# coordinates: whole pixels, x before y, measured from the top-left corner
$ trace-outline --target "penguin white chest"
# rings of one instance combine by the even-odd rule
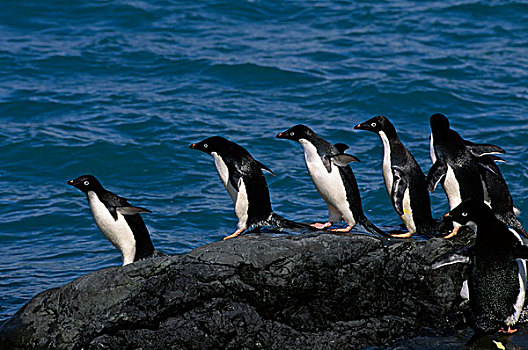
[[[391,150],[389,141],[386,135],[382,130],[379,133],[380,138],[382,141],[384,151],[383,156],[382,166],[383,174],[387,191],[391,197],[392,196],[393,176],[392,171],[391,154]]]
[[[90,190],[87,194],[90,207],[95,223],[108,240],[120,251],[123,257],[123,265],[126,265],[134,261],[136,250],[136,244],[134,235],[123,215],[117,212],[117,220],[114,219],[107,208],[99,199],[96,193]]]
[[[353,217],[349,207],[345,188],[338,167],[332,163],[330,174],[327,170],[315,146],[306,140],[302,139],[298,142],[303,146],[306,164],[309,173],[316,188],[325,201],[340,211],[345,218],[345,220],[353,222]]]
[[[222,182],[227,191],[235,204],[237,200],[238,192],[232,185],[229,181],[229,171],[227,166],[224,161],[216,152],[212,152],[211,155],[213,157],[217,171]]]
[[[459,183],[456,178],[453,169],[447,164],[447,170],[444,181],[443,186],[448,198],[450,209],[452,209],[459,205],[462,201],[461,196]]]

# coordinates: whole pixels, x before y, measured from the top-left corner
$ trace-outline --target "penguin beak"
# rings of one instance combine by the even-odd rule
[[[196,148],[196,144],[194,143],[190,145],[189,148],[191,149],[195,149]]]
[[[74,186],[74,180],[70,180],[66,183],[69,185]]]
[[[366,125],[363,123],[361,123],[354,126],[355,131],[356,130],[369,130],[368,125],[367,123]]]
[[[276,135],[276,138],[281,139],[285,138],[285,136],[284,132],[280,132],[280,133]]]

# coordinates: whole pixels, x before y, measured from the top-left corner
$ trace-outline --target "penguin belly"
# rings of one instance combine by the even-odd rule
[[[239,221],[237,225],[239,229],[246,229],[249,215],[248,214],[249,204],[247,192],[245,184],[242,177],[239,179],[238,188],[239,188],[238,195],[235,202],[235,213]]]
[[[338,167],[332,163],[331,172],[329,173],[323,163],[315,147],[310,142],[303,140],[299,140],[304,149],[305,159],[308,171],[317,190],[328,205],[333,207],[341,213],[343,218],[350,226],[354,226],[356,222],[348,202],[346,190],[338,168]]]
[[[99,199],[96,193],[90,190],[87,194],[90,207],[95,223],[108,240],[120,251],[123,257],[123,265],[126,265],[135,261],[134,260],[136,251],[136,242],[132,231],[126,221],[123,215],[117,212],[117,220],[114,219],[107,208]]]
[[[383,145],[383,153],[382,170],[386,188],[390,198],[392,202],[393,200],[393,193],[392,195],[394,176],[392,168],[391,153],[392,155],[390,143],[386,135],[383,131],[379,131],[379,135]],[[410,198],[410,191],[408,186],[405,190],[402,204],[404,214],[401,218],[410,234],[416,232],[416,225],[414,221]],[[393,201],[394,206],[396,205]]]
[[[416,231],[416,225],[414,220],[413,211],[411,206],[410,195],[410,190],[408,186],[405,190],[403,200],[403,210],[404,214],[401,218],[405,224],[407,229],[408,229],[409,233],[415,233]]]
[[[450,209],[453,209],[459,205],[462,201],[459,183],[455,176],[455,173],[452,167],[448,163],[447,170],[443,184],[443,188],[447,195],[450,207]]]

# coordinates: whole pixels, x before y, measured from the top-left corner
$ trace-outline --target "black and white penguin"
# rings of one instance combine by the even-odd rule
[[[445,220],[451,222],[457,226],[463,225],[471,228],[477,233],[474,245],[468,248],[466,253],[469,257],[470,267],[467,288],[470,310],[470,324],[478,334],[489,334],[500,330],[506,333],[512,333],[516,331],[511,328],[517,321],[523,308],[527,283],[526,278],[526,263],[524,259],[528,258],[528,247],[524,246],[522,240],[517,231],[512,229],[496,218],[492,211],[483,201],[470,199],[463,202],[444,216]]]
[[[93,217],[97,226],[108,240],[122,253],[123,265],[125,265],[154,256],[164,255],[164,254],[154,249],[149,233],[140,214],[151,210],[139,207],[131,206],[126,199],[104,189],[100,183],[94,176],[88,175],[83,175],[66,183],[73,186],[86,194]]]
[[[356,157],[344,153],[348,146],[341,144],[333,145],[320,137],[313,131],[305,125],[297,125],[275,136],[280,139],[287,139],[297,141],[301,144],[304,150],[305,160],[308,171],[317,190],[328,206],[329,216],[328,222],[324,224],[318,223],[313,226],[320,229],[329,228],[333,223],[345,220],[347,227],[343,229],[333,229],[333,231],[348,232],[358,223],[365,227],[369,232],[385,236],[388,235],[378,228],[367,219],[363,212],[359,190],[353,173],[348,163],[360,161]]]
[[[477,144],[464,140],[466,145],[474,156],[478,163],[484,194],[484,201],[492,210],[497,218],[522,234],[523,236],[528,237],[528,234],[518,219],[516,213],[517,209],[514,206],[513,200],[506,182],[496,162],[504,162],[504,160],[494,154],[506,153],[503,149],[497,146],[488,144]]]
[[[462,138],[458,133],[451,129],[448,119],[443,115],[439,114],[435,114],[430,117],[431,134],[430,145],[430,153],[433,164],[429,171],[427,179],[428,184],[428,188],[432,193],[440,182],[441,183],[448,198],[450,209],[452,209],[459,205],[463,200],[471,199],[484,201],[484,194],[477,162]]]
[[[354,129],[371,131],[378,134],[383,144],[383,158],[382,167],[385,186],[394,208],[407,228],[408,232],[403,234],[393,234],[392,237],[409,237],[417,232],[421,234],[429,234],[438,231],[438,225],[432,217],[426,178],[416,160],[400,140],[392,123],[385,116],[377,116],[355,126]]]
[[[466,199],[481,199],[490,206],[498,219],[518,230],[524,237],[528,235],[517,218],[509,190],[500,170],[494,161],[504,161],[495,154],[506,153],[503,149],[497,146],[489,144],[476,144],[463,139],[459,134],[450,128],[448,119],[440,114],[433,114],[431,118],[431,157],[433,164],[428,176],[428,186],[432,192],[440,180],[442,183],[452,209],[462,201]]]
[[[232,234],[223,239],[228,239],[238,236],[246,230],[270,225],[283,228],[307,228],[307,225],[293,222],[273,213],[267,184],[262,169],[274,174],[269,168],[253,158],[245,148],[220,136],[213,136],[188,147],[211,155],[222,183],[233,200],[238,221],[237,230]]]

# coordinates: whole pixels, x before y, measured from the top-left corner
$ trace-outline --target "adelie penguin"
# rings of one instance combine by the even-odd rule
[[[435,114],[430,117],[431,136],[430,141],[430,153],[433,164],[428,174],[428,188],[432,193],[440,182],[441,183],[448,198],[450,209],[453,209],[463,201],[471,198],[475,200],[484,201],[484,194],[482,186],[477,162],[460,135],[455,131],[451,129],[448,119],[444,116],[440,114]]]
[[[324,229],[329,227],[334,223],[343,220],[347,223],[347,227],[343,229],[333,229],[331,231],[348,232],[358,223],[372,233],[384,236],[389,236],[369,221],[363,212],[360,195],[355,177],[348,163],[360,161],[355,157],[344,153],[348,146],[341,144],[333,145],[320,137],[313,131],[305,125],[297,125],[275,136],[280,139],[287,139],[299,142],[303,147],[306,165],[309,173],[316,188],[327,204],[329,215],[328,222],[324,224],[320,223],[313,224],[317,229]]]
[[[504,160],[496,156],[484,154],[476,157],[480,166],[479,169],[481,176],[482,184],[484,192],[484,201],[493,211],[496,217],[519,232],[527,238],[528,234],[516,216],[516,208],[514,207],[513,200],[506,182],[502,175],[500,169],[495,162]],[[468,140],[466,143],[471,144]]]
[[[274,226],[279,228],[302,229],[308,229],[310,226],[293,222],[273,213],[267,184],[262,169],[274,174],[269,168],[253,158],[245,148],[220,136],[214,136],[189,146],[192,149],[199,150],[212,156],[221,181],[234,202],[235,212],[238,219],[237,229],[234,233],[224,238],[224,240],[235,237],[249,229],[254,229],[266,226]]]
[[[512,333],[516,331],[512,328],[519,318],[524,303],[526,288],[526,264],[524,259],[528,258],[528,248],[522,244],[522,240],[518,233],[496,218],[489,207],[483,202],[479,200],[466,200],[445,215],[444,219],[458,225],[468,226],[476,232],[476,237],[474,245],[467,248],[465,253],[469,258],[470,266],[467,287],[467,291],[469,299],[469,314],[470,324],[475,331],[477,336],[494,333],[499,330],[506,333]]]
[[[415,233],[426,234],[431,234],[443,229],[442,225],[434,220],[431,213],[430,199],[427,187],[426,178],[416,160],[400,140],[392,123],[385,116],[377,116],[355,126],[354,129],[371,131],[378,134],[383,144],[383,156],[382,167],[385,186],[395,210],[407,228],[408,232],[401,234],[392,234],[393,237],[409,237]]]
[[[97,226],[108,240],[119,250],[122,255],[124,265],[154,256],[160,256],[164,254],[155,250],[150,238],[149,232],[145,225],[140,213],[151,212],[147,209],[139,207],[131,206],[126,199],[106,190],[94,176],[88,175],[83,175],[66,183],[73,186],[86,194],[93,217]]]
[[[433,165],[428,174],[428,187],[432,193],[437,185],[441,181],[448,198],[451,210],[462,201],[470,198],[482,200],[490,206],[498,219],[511,226],[526,236],[526,232],[516,217],[514,210],[513,201],[505,181],[495,161],[503,161],[496,154],[505,153],[503,149],[497,146],[488,144],[476,144],[463,139],[457,132],[451,129],[448,119],[443,114],[435,114],[430,117],[431,131],[431,143],[430,152]],[[456,226],[453,235],[458,231]]]

